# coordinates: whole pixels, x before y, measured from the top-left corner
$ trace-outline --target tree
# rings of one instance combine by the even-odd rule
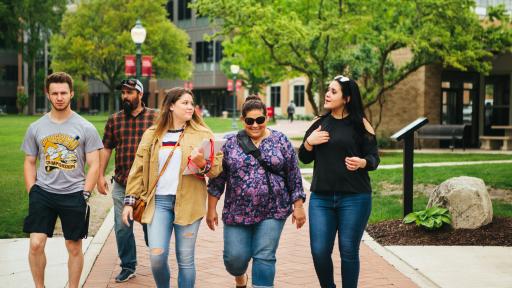
[[[328,62],[333,50],[338,48],[343,43],[349,43],[350,33],[339,33],[345,28],[351,25],[352,16],[340,17],[339,2],[318,0],[311,0],[293,1],[289,0],[271,1],[241,0],[226,0],[222,1],[208,0],[197,0],[192,6],[201,15],[205,15],[220,26],[219,34],[235,45],[242,45],[233,49],[234,55],[227,55],[233,57],[233,62],[239,63],[248,58],[257,59],[267,59],[271,61],[248,61],[249,68],[241,65],[241,69],[255,71],[260,70],[261,65],[273,66],[276,71],[285,72],[287,76],[300,74],[307,76],[306,93],[316,115],[319,111],[314,90],[320,95],[320,103],[323,103],[324,92],[326,88],[326,82],[330,74]],[[247,43],[254,43],[254,49],[244,49]],[[277,81],[275,75],[270,73],[271,81]],[[258,57],[248,56],[258,53]]]
[[[230,64],[236,64],[243,68],[243,69],[238,77],[243,80],[248,89],[250,94],[259,94],[264,86],[280,80],[291,74],[280,66],[273,65],[272,60],[260,42],[244,37],[236,36],[223,42],[223,54],[226,56],[222,59],[221,66],[222,71],[227,75],[231,75],[230,68]]]
[[[9,46],[14,46],[13,42],[17,43],[19,51],[23,51],[23,53],[29,68],[28,75],[28,113],[32,115],[35,111],[36,85],[36,59],[40,54],[46,40],[52,32],[57,30],[66,7],[67,0],[21,0],[13,1],[3,0],[0,5],[0,15],[2,19],[0,26],[4,26],[8,27],[0,36]],[[23,35],[27,41],[23,42]],[[19,33],[25,33],[20,36]]]
[[[346,67],[341,72],[352,74],[361,85],[366,108],[377,104],[379,108],[373,123],[376,129],[380,125],[387,92],[394,88],[400,82],[423,66],[433,64],[439,64],[464,71],[471,70],[486,73],[490,71],[493,54],[509,51],[512,39],[510,29],[510,19],[507,20],[503,9],[491,9],[493,17],[491,21],[499,24],[482,23],[474,12],[474,2],[467,0],[452,1],[420,0],[411,1],[391,0],[385,1],[369,0],[352,3],[350,12],[362,15],[370,11],[369,17],[362,27],[355,46],[343,56],[334,57],[339,67]],[[393,54],[402,49],[409,50],[411,57],[406,61],[393,61]]]
[[[81,77],[83,76],[101,81],[109,89],[109,112],[113,113],[115,92],[115,87],[124,76],[124,55],[135,53],[135,46],[131,39],[130,31],[139,18],[147,31],[147,37],[142,47],[143,55],[153,55],[153,69],[156,75],[161,78],[175,78],[188,79],[191,75],[192,65],[188,58],[192,50],[188,47],[189,37],[185,32],[179,29],[167,19],[167,13],[164,6],[167,2],[162,0],[154,1],[134,0],[130,1],[118,0],[92,0],[79,4],[76,11],[66,13],[62,22],[61,33],[53,36],[51,40],[51,46],[53,54],[52,66],[54,70],[64,70]]]
[[[469,0],[440,1],[436,0],[386,1],[376,0],[361,1],[285,0],[274,1],[226,0],[221,2],[212,0],[198,0],[194,6],[202,14],[208,16],[222,27],[219,33],[229,40],[234,37],[242,37],[260,43],[264,50],[247,50],[232,48],[239,53],[268,53],[274,65],[285,67],[289,71],[307,76],[309,80],[306,91],[315,113],[319,113],[313,91],[318,91],[319,103],[323,103],[326,81],[336,74],[348,73],[361,84],[364,101],[367,107],[377,104],[383,106],[386,92],[392,89],[401,81],[424,65],[437,64],[462,70],[472,69],[485,73],[489,71],[492,54],[510,50],[510,20],[505,18],[504,9],[491,9],[491,24],[482,23],[473,11],[475,1]],[[392,55],[402,49],[408,49],[412,57],[405,63],[393,62]],[[377,128],[383,115],[378,114],[376,124]],[[251,62],[252,68],[259,63]],[[235,58],[241,57],[238,53]]]

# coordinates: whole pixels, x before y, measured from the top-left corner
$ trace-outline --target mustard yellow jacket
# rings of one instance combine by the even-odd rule
[[[187,166],[188,158],[194,148],[199,146],[204,139],[213,139],[215,135],[209,130],[196,130],[187,125],[184,131],[184,135],[180,143],[182,154],[175,206],[174,210],[175,214],[175,219],[174,223],[181,225],[187,225],[192,223],[204,216],[206,212],[206,207],[207,191],[205,179],[198,178],[193,175],[182,175],[184,170]],[[146,208],[142,216],[142,223],[151,223],[155,209],[155,189],[148,191],[153,185],[159,174],[159,151],[162,144],[161,135],[155,135],[156,126],[151,126],[144,134],[138,147],[134,161],[129,174],[126,189],[126,195],[131,195],[138,198],[140,197],[146,201]],[[222,151],[215,155],[213,164],[207,176],[213,178],[220,174],[222,167]]]

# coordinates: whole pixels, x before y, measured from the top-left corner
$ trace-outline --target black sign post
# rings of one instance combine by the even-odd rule
[[[404,205],[403,209],[404,217],[413,211],[413,184],[414,140],[414,132],[429,122],[426,117],[421,117],[416,120],[412,122],[391,136],[391,139],[398,141],[404,140],[403,155],[403,201]]]

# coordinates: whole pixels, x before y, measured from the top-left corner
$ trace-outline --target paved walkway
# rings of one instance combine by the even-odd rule
[[[282,234],[277,256],[277,267],[275,287],[293,287],[302,288],[319,287],[311,257],[309,245],[309,235],[307,225],[298,231],[291,223],[291,219],[288,219]],[[135,230],[138,253],[138,263],[137,276],[126,283],[116,284],[114,278],[120,271],[114,233],[111,233],[97,259],[84,287],[155,287],[150,267],[148,251],[144,244],[143,233],[140,225],[136,224]],[[225,270],[222,258],[223,243],[222,236],[222,226],[221,222],[216,231],[210,231],[203,220],[199,231],[196,249],[196,260],[197,274],[196,287],[200,288],[233,287],[234,279]],[[361,246],[361,264],[360,287],[418,287],[415,283],[401,273],[363,242]],[[173,287],[177,287],[176,281],[177,271],[174,249],[174,237],[171,242],[170,261]],[[336,248],[333,254],[336,284],[341,282],[340,272],[341,268],[339,255]],[[223,203],[219,203],[218,208],[219,213]]]

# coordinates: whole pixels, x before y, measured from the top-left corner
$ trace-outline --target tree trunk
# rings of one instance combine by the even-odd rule
[[[314,98],[314,94],[312,90],[312,78],[309,74],[308,77],[306,88],[306,92],[309,101],[312,106],[314,115],[318,117],[319,113],[318,107]]]
[[[36,98],[35,77],[35,67],[36,63],[35,58],[35,53],[30,53],[33,55],[30,55],[29,60],[28,67],[29,65],[28,90],[28,114],[30,115],[34,115],[36,111]]]
[[[109,115],[110,115],[114,113],[114,109],[115,93],[115,87],[109,87],[109,96],[108,94],[109,99],[108,101],[109,109],[108,107]]]

